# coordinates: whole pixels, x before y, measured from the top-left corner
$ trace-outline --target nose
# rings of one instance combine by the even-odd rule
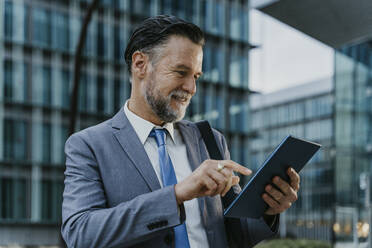
[[[185,81],[182,86],[182,89],[192,95],[194,95],[196,92],[196,82],[195,78],[191,76],[192,77],[188,77]]]

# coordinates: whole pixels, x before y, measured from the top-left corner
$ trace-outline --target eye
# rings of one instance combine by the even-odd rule
[[[185,71],[176,71],[179,75],[183,77],[187,75],[187,72]]]

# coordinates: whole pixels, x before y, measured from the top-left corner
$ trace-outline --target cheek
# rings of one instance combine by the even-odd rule
[[[171,94],[174,90],[176,90],[180,88],[182,84],[182,80],[169,76],[169,77],[162,78],[162,80],[160,81],[158,81],[158,87],[157,87],[162,93],[167,95]]]

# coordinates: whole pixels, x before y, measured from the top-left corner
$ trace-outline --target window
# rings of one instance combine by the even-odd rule
[[[112,6],[116,9],[118,9],[122,11],[128,9],[128,3],[127,1],[117,0],[112,0]]]
[[[201,11],[203,14],[203,24],[202,28],[208,32],[214,34],[221,34],[221,35],[225,34],[224,22],[225,14],[224,12],[225,8],[224,3],[220,1],[216,0],[204,0],[206,1],[202,1]]]
[[[187,109],[187,116],[188,116],[194,121],[198,121],[201,119],[200,114],[201,112],[199,108],[200,107],[201,97],[200,98],[201,93],[200,92],[201,88],[201,84],[198,84],[196,85],[197,89],[195,95],[193,96],[191,101]]]
[[[97,30],[97,56],[103,58],[106,56],[107,52],[107,39],[105,35],[104,23],[103,21],[99,21],[98,23]]]
[[[218,44],[214,42],[209,42],[205,47],[204,52],[205,50],[205,61],[203,65],[204,74],[203,78],[206,80],[213,82],[223,82],[224,80],[224,61],[225,61],[222,47]]]
[[[87,111],[88,103],[88,83],[89,77],[87,74],[82,72],[81,75],[79,87],[79,100],[78,98],[79,104],[79,111]]]
[[[211,77],[211,56],[212,58],[211,52],[212,54],[211,47],[211,43],[206,43],[203,50],[203,63],[202,61],[203,74],[201,78],[203,80],[207,80],[209,81]]]
[[[231,158],[232,160],[238,162],[236,163],[241,163],[241,152],[240,145],[241,147],[240,141],[238,136],[234,136],[231,141],[231,148],[230,152],[231,154]]]
[[[63,51],[68,51],[69,47],[69,30],[68,15],[64,13],[58,12],[60,11],[55,11],[53,14],[53,30],[52,28],[53,34],[53,48],[62,50]]]
[[[111,6],[112,4],[112,0],[101,0],[100,4],[102,5],[100,6],[107,8]]]
[[[44,123],[42,127],[42,161],[45,163],[49,163],[51,162],[52,140],[51,130],[51,126],[52,125]]]
[[[172,1],[172,13],[178,17],[182,19],[185,19],[185,9],[186,5],[188,5],[192,4],[191,2],[187,4],[185,0],[179,0],[177,1]]]
[[[196,4],[195,5],[195,0],[185,0],[183,1],[187,1],[184,8],[185,8],[185,19],[190,22],[191,22],[195,21],[193,19],[196,12],[195,8]]]
[[[235,95],[236,96],[232,95],[231,97],[231,101],[229,110],[230,118],[230,126],[231,130],[239,132],[248,132],[249,126],[248,120],[249,110],[248,102],[244,97]]]
[[[28,5],[26,4],[24,4],[24,13],[23,18],[24,16],[23,23],[23,39],[25,42],[26,43],[30,42],[31,38],[30,29],[31,24],[30,23],[30,9]]]
[[[70,85],[72,85],[70,76],[70,72],[67,70],[62,70],[61,77],[62,75],[62,81],[61,79],[62,87],[62,107],[65,108],[69,108],[70,106]]]
[[[114,53],[113,58],[118,62],[124,63],[124,53],[126,45],[126,40],[125,35],[127,30],[126,27],[125,27],[121,25],[115,25],[113,28],[113,33],[114,49]]]
[[[4,35],[5,39],[12,39],[13,31],[12,27],[13,25],[13,3],[10,1],[5,1],[4,8]]]
[[[100,112],[104,112],[105,108],[105,80],[103,76],[101,75],[100,74],[97,78],[97,111]]]
[[[17,120],[5,119],[4,122],[4,158],[8,160],[25,160],[27,155],[27,131],[26,122]]]
[[[51,77],[51,68],[46,66],[43,66],[42,71],[42,78],[43,100],[43,104],[47,106],[50,106],[52,102],[52,98]]]
[[[216,1],[214,6],[213,27],[214,28],[216,29],[218,34],[223,35],[225,34],[225,25],[224,27],[225,21],[225,9],[226,9],[223,2],[217,1]]]
[[[245,50],[243,50],[236,46],[235,46],[231,48],[230,61],[230,74],[229,81],[230,85],[234,86],[235,87],[242,87],[247,88],[248,86],[248,52]]]
[[[306,123],[305,128],[305,134],[307,139],[312,140],[318,140],[329,139],[332,137],[333,133],[332,121],[331,119],[327,119],[325,120],[315,121],[308,123]]]
[[[48,180],[43,180],[41,184],[42,200],[41,212],[42,216],[42,220],[47,221],[57,222],[60,219],[62,210],[61,211],[62,199],[63,185],[61,182]]]
[[[25,179],[0,178],[0,218],[8,220],[12,219],[19,220],[29,218],[29,212],[27,208],[30,204],[28,203],[29,199],[28,195],[30,195],[29,191],[26,189],[30,188]]]
[[[239,86],[241,81],[240,68],[240,61],[238,53],[238,49],[237,47],[233,47],[231,51],[230,58],[230,76],[229,81],[230,85],[237,87]]]
[[[230,37],[234,39],[239,39],[240,37],[240,30],[241,32],[240,24],[241,26],[240,20],[241,22],[240,12],[239,8],[240,8],[239,4],[235,3],[231,3],[230,12]]]
[[[288,105],[289,111],[288,121],[293,122],[298,121],[302,119],[303,119],[303,103],[293,103]]]
[[[24,102],[28,102],[29,100],[29,94],[28,94],[30,82],[30,74],[31,76],[30,66],[29,62],[24,62],[23,65],[23,100]]]
[[[213,107],[213,101],[212,88],[208,87],[210,88],[205,89],[204,93],[203,104],[205,108],[204,114],[205,118],[206,119],[212,123],[214,123],[213,122],[215,118],[215,111]]]
[[[28,71],[28,67],[26,63],[19,63],[18,61],[14,61],[6,59],[4,62],[3,67],[4,75],[3,73],[4,91],[3,89],[4,95],[4,99],[8,101],[23,102],[27,99],[29,80],[27,76]]]
[[[258,111],[251,113],[252,124],[251,128],[254,130],[260,129],[263,125],[263,119],[262,121],[263,114],[262,116],[262,111]]]
[[[58,137],[61,139],[58,141],[54,141],[53,139],[53,142],[59,143],[58,148],[60,148],[55,150],[59,151],[59,153],[58,155],[54,154],[54,157],[55,155],[57,159],[53,159],[53,161],[55,161],[60,164],[64,166],[65,160],[65,156],[64,149],[65,143],[68,137],[68,127],[65,125],[59,125],[58,127],[58,131],[60,132]]]
[[[331,95],[326,95],[328,96],[324,96],[312,99],[306,101],[306,116],[307,118],[318,117],[322,116],[329,115],[332,113],[333,109],[333,99]]]
[[[139,15],[150,16],[151,14],[151,0],[144,0],[140,1],[136,0],[131,0],[130,3],[130,8],[134,13]]]
[[[33,26],[33,42],[37,45],[41,46],[46,47],[50,46],[51,42],[51,18],[50,11],[43,8],[36,8],[36,7],[32,9],[33,16],[32,14]]]
[[[215,119],[216,119],[215,123],[215,127],[221,129],[223,129],[225,126],[225,120],[224,99],[223,94],[221,90],[217,90],[216,95],[214,98],[215,104],[214,110],[215,112]]]
[[[8,60],[5,60],[3,65],[4,67],[4,98],[8,100],[9,100],[12,98],[13,94],[13,65],[12,61]]]
[[[249,10],[242,6],[238,9],[240,9],[240,33],[239,31],[240,36],[239,38],[244,41],[247,42],[249,41],[249,21],[248,14]]]
[[[161,8],[162,12],[162,13],[167,14],[172,14],[172,0],[161,0],[160,3]]]
[[[121,84],[120,79],[115,79],[114,82],[114,111],[118,111],[121,107],[122,103],[121,100],[121,92],[122,92],[121,88]]]

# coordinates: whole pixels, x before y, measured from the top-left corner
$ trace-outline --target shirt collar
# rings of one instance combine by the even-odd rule
[[[168,132],[173,142],[175,142],[174,135],[174,127],[173,123],[167,123],[162,126],[162,127],[155,125],[152,123],[142,118],[131,111],[128,107],[128,99],[125,103],[124,107],[124,111],[130,123],[134,129],[142,144],[144,145],[150,133],[153,128],[165,128]]]

